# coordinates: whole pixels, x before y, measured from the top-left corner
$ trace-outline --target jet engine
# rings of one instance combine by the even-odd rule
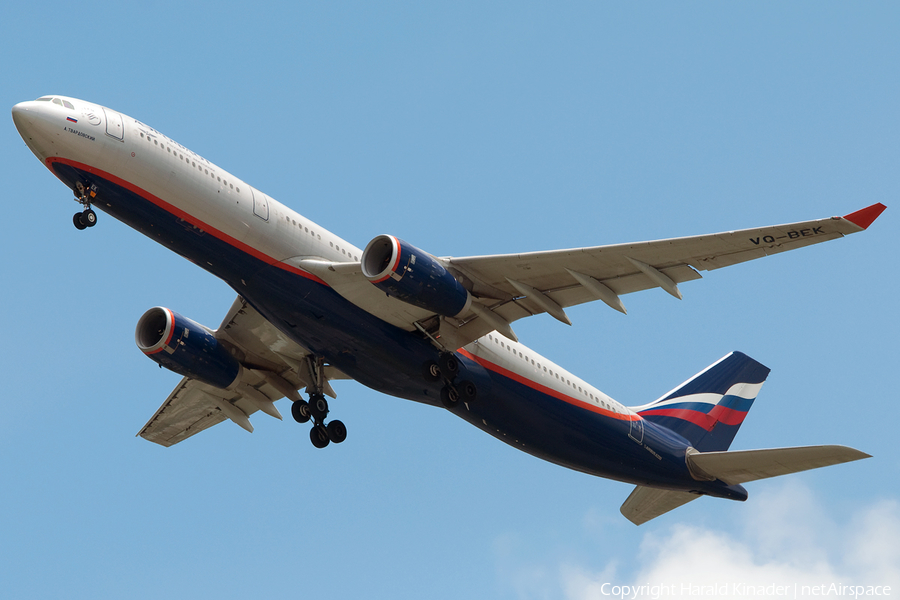
[[[227,389],[240,380],[242,368],[237,359],[203,326],[164,307],[154,307],[146,312],[139,320],[135,333],[135,341],[140,350],[163,367],[182,375],[222,389]]]
[[[361,269],[366,278],[377,287],[389,295],[408,303],[444,316],[454,317],[464,313],[471,305],[471,296],[458,280],[433,256],[393,236],[381,235],[369,242],[361,257]]]

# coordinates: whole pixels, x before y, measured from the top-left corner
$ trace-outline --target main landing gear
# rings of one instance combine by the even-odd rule
[[[95,197],[97,190],[95,185],[91,185],[90,188],[86,188],[81,182],[76,182],[76,187],[74,191],[75,196],[75,200],[83,206],[83,210],[74,214],[73,219],[74,226],[79,230],[83,230],[89,227],[93,227],[97,222],[97,216],[91,207],[91,199]]]
[[[459,361],[455,354],[444,351],[439,356],[438,361],[428,361],[423,366],[423,377],[430,382],[445,381],[440,393],[442,404],[449,409],[454,409],[461,403],[473,403],[477,397],[477,387],[470,381],[464,380],[459,382],[455,381],[459,373]]]
[[[326,380],[324,376],[324,362],[322,358],[309,356],[307,362],[311,384],[306,388],[309,392],[309,401],[299,400],[294,401],[291,408],[292,417],[299,423],[313,422],[313,426],[310,432],[310,439],[315,448],[323,448],[332,442],[337,444],[343,442],[347,436],[346,426],[339,420],[332,420],[326,424],[325,419],[329,412],[329,407],[323,391]]]

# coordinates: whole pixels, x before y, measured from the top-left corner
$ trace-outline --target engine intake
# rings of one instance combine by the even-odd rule
[[[369,281],[389,295],[408,303],[444,316],[454,317],[466,312],[472,300],[468,292],[451,273],[447,271],[435,257],[394,236],[380,235],[369,242],[361,257],[361,268],[364,275]]]
[[[242,366],[214,336],[203,326],[165,307],[154,307],[146,312],[139,320],[135,333],[135,340],[138,348],[154,361],[170,370],[182,375],[222,389],[228,389],[240,380]]]

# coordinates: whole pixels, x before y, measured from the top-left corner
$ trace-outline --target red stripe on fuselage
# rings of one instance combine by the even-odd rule
[[[269,264],[327,286],[328,284],[313,274],[287,264],[272,257],[249,245],[242,242],[200,220],[193,216],[156,196],[112,174],[79,162],[63,158],[53,157],[46,160],[46,167],[54,173],[53,163],[61,163],[97,175],[130,191],[169,213],[210,234],[220,240],[251,256]]]
[[[576,406],[604,416],[619,420],[630,421],[636,421],[641,419],[641,415],[631,414],[621,414],[589,403],[574,397],[568,396],[558,391],[535,382],[483,358],[474,355],[461,347],[458,352],[464,356],[476,362],[487,369],[508,378],[542,393]]]

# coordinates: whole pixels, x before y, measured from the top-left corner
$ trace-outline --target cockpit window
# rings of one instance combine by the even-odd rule
[[[48,96],[44,97],[40,97],[37,101],[52,101],[52,103],[65,107],[71,110],[74,110],[74,105],[70,102],[66,100],[61,99]]]

